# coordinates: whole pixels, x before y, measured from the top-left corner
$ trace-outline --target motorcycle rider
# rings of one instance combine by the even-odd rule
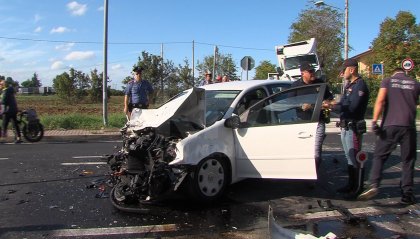
[[[12,85],[8,86],[6,86],[6,82],[3,78],[0,81],[0,89],[2,93],[1,102],[3,106],[3,116],[2,129],[1,136],[6,138],[7,134],[7,130],[9,121],[11,120],[13,124],[13,126],[15,130],[15,143],[17,144],[22,143],[21,137],[21,133],[19,127],[19,125],[17,119],[18,108],[16,99],[15,94],[15,90],[13,86]]]

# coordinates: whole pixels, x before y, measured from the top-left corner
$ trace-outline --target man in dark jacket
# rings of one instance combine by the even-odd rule
[[[369,98],[369,91],[367,85],[358,73],[358,62],[354,59],[351,58],[344,61],[341,72],[346,81],[348,82],[344,88],[344,93],[339,102],[334,107],[340,114],[341,141],[347,161],[348,169],[348,184],[338,189],[337,192],[345,194],[344,198],[351,199],[355,199],[362,190],[363,182],[363,170],[356,158],[357,154],[361,151],[363,135],[366,129],[366,124],[364,120]]]
[[[19,127],[17,119],[17,115],[18,109],[16,100],[15,95],[15,90],[13,86],[8,86],[7,88],[5,80],[0,80],[0,87],[2,91],[2,98],[1,102],[3,106],[3,111],[2,136],[5,137],[7,136],[7,130],[9,122],[12,121],[16,136],[15,139],[15,143],[22,143],[20,130]]]

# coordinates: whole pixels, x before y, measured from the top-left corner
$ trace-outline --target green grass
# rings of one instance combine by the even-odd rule
[[[82,114],[72,113],[73,114],[59,115],[46,115],[40,117],[41,123],[44,125],[45,129],[92,129],[92,130],[96,129],[100,129],[104,128],[103,117],[104,116]],[[114,114],[116,113],[108,115],[108,124],[106,128],[121,128],[126,122],[126,117],[122,114]]]
[[[107,103],[108,113],[108,125],[104,128],[103,117],[103,107],[102,102],[94,103],[79,101],[70,104],[62,101],[55,95],[44,96],[40,95],[31,95],[27,96],[23,95],[17,95],[18,107],[23,110],[24,109],[32,108],[36,110],[41,122],[46,130],[57,129],[92,129],[115,128],[120,128],[124,126],[126,119],[123,110],[123,96],[112,96]]]

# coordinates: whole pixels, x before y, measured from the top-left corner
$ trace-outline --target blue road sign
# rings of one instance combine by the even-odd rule
[[[372,64],[372,73],[374,74],[378,74],[382,75],[383,73],[383,64]]]

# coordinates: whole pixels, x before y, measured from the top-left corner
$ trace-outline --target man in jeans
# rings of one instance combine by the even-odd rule
[[[373,163],[370,174],[370,184],[369,188],[359,195],[358,200],[367,200],[372,198],[378,194],[380,184],[382,177],[383,165],[398,143],[401,147],[402,173],[400,186],[402,194],[401,203],[410,205],[416,203],[416,199],[413,192],[414,183],[413,179],[414,175],[414,167],[417,155],[416,150],[416,105],[417,107],[420,91],[420,83],[406,76],[402,68],[396,68],[392,76],[383,80],[381,84],[375,104],[372,122],[372,129],[378,136],[375,147],[373,159]],[[383,111],[381,127],[376,123]]]
[[[331,92],[328,86],[327,86],[323,100],[323,110],[321,113],[316,133],[315,146],[315,156],[316,170],[319,177],[319,168],[321,164],[322,160],[322,145],[324,140],[326,136],[325,130],[326,126],[325,123],[329,120],[329,116],[325,117],[326,115],[325,113],[330,104],[334,97]],[[315,76],[315,70],[312,65],[308,62],[302,62],[300,67],[301,74],[302,78],[292,83],[291,87],[305,86],[306,85],[321,83],[326,83],[321,79],[317,79]],[[303,104],[301,108],[297,113],[299,118],[310,120],[312,116],[313,108],[312,104]],[[303,94],[311,93],[313,92],[306,92],[302,91]]]

